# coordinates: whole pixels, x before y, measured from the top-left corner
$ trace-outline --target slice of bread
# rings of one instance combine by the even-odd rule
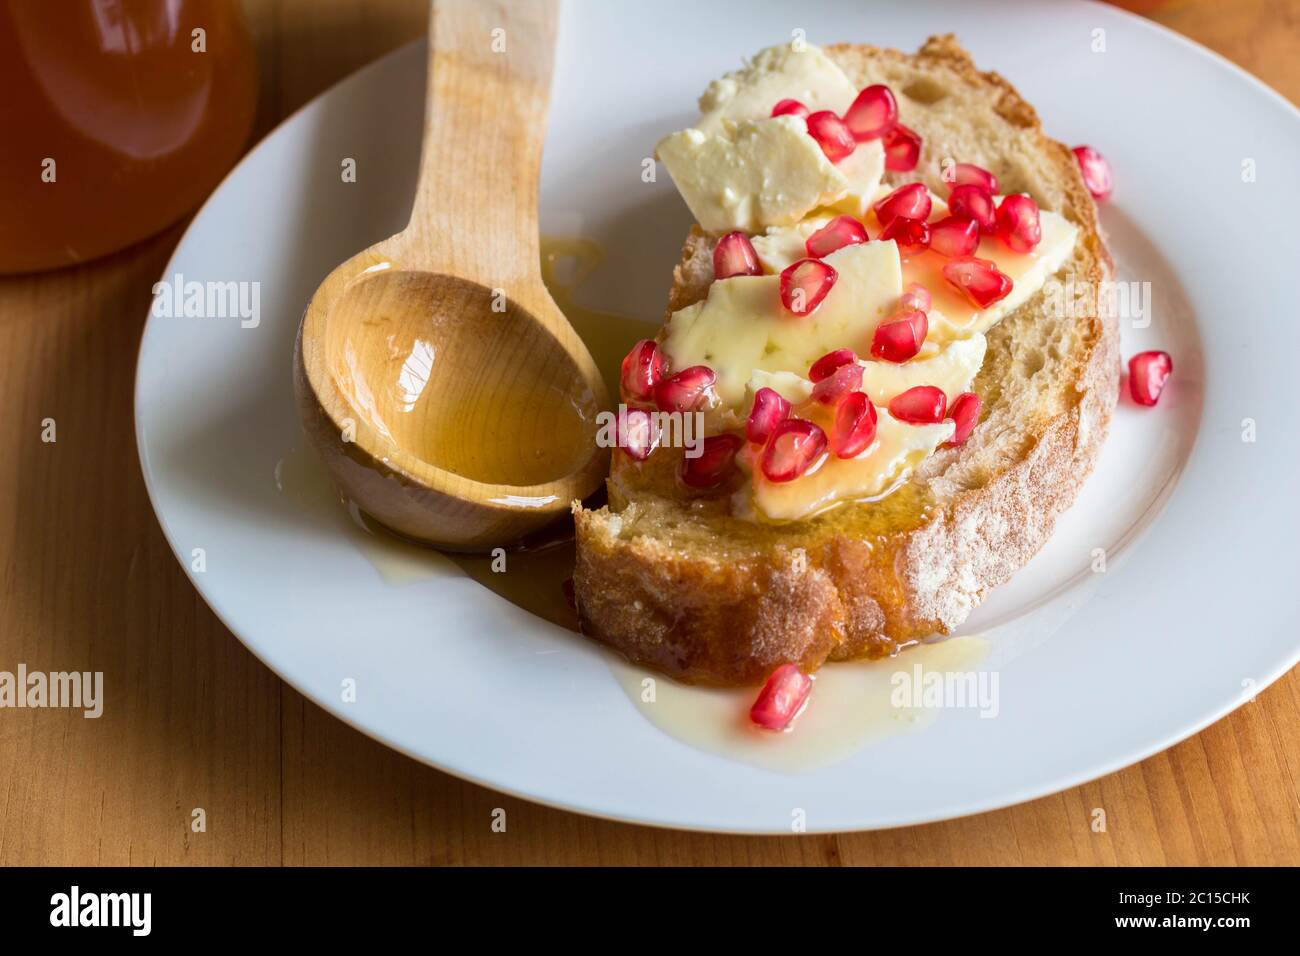
[[[809,520],[780,525],[758,524],[728,515],[725,497],[686,497],[673,479],[682,451],[660,448],[642,465],[615,454],[607,507],[588,511],[575,502],[577,561],[574,582],[582,629],[636,661],[690,682],[735,685],[760,683],[778,665],[792,661],[808,672],[831,660],[884,656],[933,633],[948,633],[1043,546],[1061,512],[1072,503],[1100,448],[1118,392],[1118,330],[1115,318],[1098,316],[1098,286],[1112,276],[1112,264],[1098,231],[1095,208],[1069,148],[1044,136],[1036,113],[1001,76],[980,72],[952,36],[933,37],[914,55],[847,43],[825,49],[857,87],[885,82],[898,96],[901,119],[925,140],[920,162],[913,172],[887,174],[889,185],[920,180],[942,196],[941,161],[978,163],[998,176],[1004,193],[1022,192],[1081,227],[1073,255],[1055,279],[1077,283],[1071,310],[1048,309],[1042,290],[989,332],[987,356],[973,388],[983,399],[981,422],[963,448],[942,449],[925,461],[902,488],[875,504],[848,504]],[[712,279],[712,240],[695,228],[687,239],[669,297],[669,314],[704,297]]]

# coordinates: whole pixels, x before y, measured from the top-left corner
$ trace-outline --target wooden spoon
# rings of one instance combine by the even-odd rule
[[[437,0],[431,12],[426,120],[417,195],[407,228],[339,265],[318,288],[306,310],[295,348],[295,378],[299,409],[308,434],[342,491],[380,522],[403,535],[449,549],[479,551],[509,545],[569,510],[571,501],[593,493],[607,472],[608,450],[597,446],[597,413],[608,406],[608,395],[591,355],[550,296],[541,280],[537,209],[539,172],[555,46],[558,0],[507,3],[484,0]]]

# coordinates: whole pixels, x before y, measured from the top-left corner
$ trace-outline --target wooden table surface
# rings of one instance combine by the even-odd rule
[[[131,411],[135,355],[151,289],[180,233],[178,229],[87,267],[0,282],[0,670],[98,670],[107,673],[105,714],[95,721],[68,710],[0,710],[0,863],[7,864],[763,864],[1279,864],[1300,862],[1300,672],[1293,671],[1255,700],[1193,738],[1159,755],[1096,782],[1006,810],[939,824],[855,835],[753,838],[689,834],[598,821],[512,799],[432,770],[379,745],[310,704],[254,659],[208,610],[174,560],[148,504],[136,454]],[[424,7],[420,0],[248,0],[264,76],[258,133],[357,67],[423,33]],[[1294,101],[1300,101],[1300,2],[1136,2],[1132,5],[1243,65]],[[508,832],[492,833],[491,814],[499,806],[508,811]],[[41,442],[41,421],[56,419],[58,443]],[[1090,829],[1094,807],[1106,810],[1106,833]],[[206,811],[206,832],[190,830],[195,807]]]

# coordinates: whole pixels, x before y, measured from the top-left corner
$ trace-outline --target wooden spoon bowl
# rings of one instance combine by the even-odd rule
[[[591,356],[541,281],[537,229],[537,182],[554,45],[555,2],[501,5],[474,0],[439,0],[431,15],[429,89],[419,188],[408,228],[337,266],[314,294],[301,324],[294,357],[298,404],[308,435],[343,492],[374,518],[405,536],[455,550],[482,550],[508,545],[552,520],[598,487],[607,471],[608,451],[597,445],[597,416],[609,399]],[[504,30],[505,49],[493,50],[494,30]]]

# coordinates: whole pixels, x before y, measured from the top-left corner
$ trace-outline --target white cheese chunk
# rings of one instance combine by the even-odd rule
[[[751,237],[751,243],[766,274],[776,274],[794,262],[807,256],[806,243],[808,238],[831,221],[833,217],[829,215],[812,215],[791,226],[769,228],[763,235]]]
[[[892,241],[860,244],[839,249],[823,260],[837,271],[838,279],[820,305],[809,316],[794,316],[780,303],[779,276],[740,276],[712,283],[707,298],[673,314],[669,320],[664,347],[675,370],[703,363],[717,372],[717,391],[724,404],[737,409],[745,399],[746,387],[755,369],[773,372],[784,371],[805,375],[810,365],[827,352],[848,346],[862,356],[869,353],[871,329],[895,306],[902,288],[897,248]]]
[[[851,459],[840,459],[829,451],[807,473],[792,481],[779,483],[768,481],[759,467],[753,467],[752,506],[770,521],[789,521],[813,516],[842,501],[866,501],[878,498],[890,492],[942,443],[952,438],[956,427],[952,421],[929,425],[912,425],[893,418],[886,409],[877,407],[876,438],[861,455]]]
[[[876,191],[884,168],[883,151],[878,142],[863,143],[838,165],[829,161],[815,140],[807,134],[803,119],[794,115],[757,120],[726,121],[715,133],[692,128],[671,134],[658,143],[656,152],[700,226],[714,235],[738,229],[752,234],[772,225],[792,225],[818,206],[833,205],[855,212]]]
[[[922,385],[933,385],[943,390],[950,404],[961,394],[969,390],[981,367],[988,342],[983,335],[977,333],[967,338],[951,342],[927,358],[915,358],[903,363],[893,363],[872,359],[861,359],[858,364],[864,369],[861,389],[877,405],[885,407],[892,398],[911,388]],[[786,371],[770,371],[756,367],[751,374],[741,412],[751,409],[755,394],[761,388],[771,388],[795,406],[808,400],[814,384],[800,373]]]
[[[1031,299],[1054,274],[1069,260],[1078,237],[1078,228],[1059,214],[1042,209],[1040,213],[1042,239],[1031,252],[1026,254],[1014,252],[996,237],[982,237],[974,256],[994,262],[1001,271],[1012,279],[1013,287],[1006,297],[984,309],[979,308],[943,279],[942,268],[947,259],[933,252],[926,252],[904,264],[904,283],[918,282],[929,290],[933,299],[932,325],[938,333],[946,322],[952,326],[952,335],[986,331]],[[940,313],[941,318],[934,318],[934,312]]]
[[[729,73],[711,83],[699,100],[701,117],[696,127],[705,132],[717,132],[725,121],[755,120],[769,117],[775,104],[784,98],[796,99],[813,111],[828,109],[841,116],[859,93],[840,68],[818,46],[804,43],[797,49],[790,43],[764,49],[740,70]]]
[[[982,365],[987,345],[985,336],[976,332],[967,338],[951,341],[928,358],[918,357],[899,364],[876,360],[860,362],[864,369],[862,388],[876,405],[885,405],[895,396],[911,388],[922,385],[933,385],[943,390],[950,404],[959,395],[969,390]]]
[[[798,405],[808,400],[811,394],[813,383],[798,373],[783,371],[772,372],[760,368],[754,369],[747,387],[746,397],[742,410],[752,408],[754,398],[759,389],[766,387],[774,390],[793,405]]]
[[[848,183],[843,195],[836,199],[823,199],[823,204],[833,208],[835,212],[846,213],[861,218],[867,215],[878,192],[885,169],[885,155],[880,139],[857,143],[854,152],[839,161],[835,166]]]
[[[903,287],[917,281],[930,292],[933,300],[928,346],[939,346],[954,339],[984,332],[1029,300],[1070,259],[1078,234],[1078,228],[1059,214],[1043,210],[1039,212],[1043,237],[1033,251],[1027,254],[1016,253],[995,237],[983,237],[974,255],[994,262],[1013,282],[1012,290],[1005,298],[984,309],[979,309],[944,279],[942,270],[948,259],[934,252],[924,252],[901,263]],[[830,216],[818,214],[790,226],[773,227],[751,241],[765,272],[776,273],[806,255],[805,245],[809,236],[830,221]],[[932,195],[931,222],[947,216],[946,203]],[[881,229],[873,213],[863,217],[869,235],[878,235]]]

